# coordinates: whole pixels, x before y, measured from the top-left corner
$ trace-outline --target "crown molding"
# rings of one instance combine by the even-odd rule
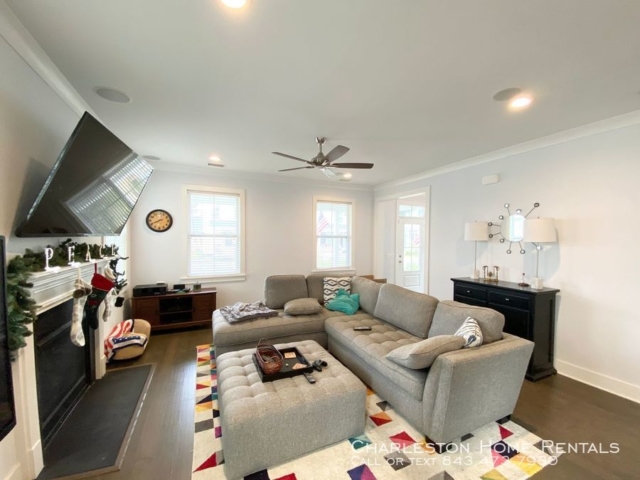
[[[82,97],[75,89],[40,46],[16,16],[4,0],[0,0],[0,35],[48,86],[80,117],[87,111],[97,118],[97,116]]]
[[[506,158],[582,138],[626,127],[640,123],[640,110],[639,110],[581,126],[522,143],[439,167],[414,175],[376,185],[375,192],[394,187],[408,184],[429,178]]]
[[[351,190],[372,192],[374,189],[374,185],[358,184],[353,184],[344,182],[327,180],[326,182],[296,177],[290,177],[271,174],[224,169],[213,167],[205,167],[173,163],[161,161],[159,162],[148,162],[153,166],[154,170],[201,175],[212,177],[236,179],[289,184],[320,187],[321,188]]]

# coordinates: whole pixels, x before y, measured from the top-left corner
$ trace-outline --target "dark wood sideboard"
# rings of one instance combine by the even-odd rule
[[[213,312],[216,308],[216,289],[202,289],[202,290],[183,293],[165,294],[152,296],[132,297],[133,318],[144,319],[150,323],[152,331],[157,330],[181,328],[195,326],[211,325]]]
[[[527,339],[535,343],[534,349],[526,375],[527,380],[536,381],[556,373],[554,366],[554,340],[556,299],[557,289],[545,288],[539,290],[528,287],[520,287],[517,283],[500,281],[496,282],[489,282],[467,278],[452,278],[454,285],[454,300],[467,304],[491,308],[500,312],[505,316],[505,332]]]

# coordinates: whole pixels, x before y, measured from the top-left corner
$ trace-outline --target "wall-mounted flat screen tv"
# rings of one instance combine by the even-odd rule
[[[90,114],[86,112],[81,119],[61,153],[27,217],[17,230],[15,235],[22,237],[99,236],[120,234],[153,171],[150,165]]]
[[[0,441],[12,430],[16,423],[14,399],[13,392],[12,375],[8,345],[7,324],[6,286],[5,245],[5,238],[0,235]]]

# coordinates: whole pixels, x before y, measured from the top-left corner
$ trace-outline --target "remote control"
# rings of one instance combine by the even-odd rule
[[[372,328],[368,326],[362,326],[358,327],[354,327],[353,330],[356,331],[368,331],[372,330]]]
[[[312,384],[316,383],[316,381],[314,377],[309,373],[308,372],[304,372],[304,375],[309,383]]]
[[[322,371],[322,367],[327,367],[327,365],[328,365],[326,361],[319,359],[318,359],[314,361],[312,365],[320,372]]]

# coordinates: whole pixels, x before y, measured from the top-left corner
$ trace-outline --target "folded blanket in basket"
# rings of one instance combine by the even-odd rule
[[[278,311],[270,309],[261,301],[251,303],[246,303],[238,302],[231,306],[220,308],[220,312],[227,321],[231,323],[258,318],[269,318],[278,315]]]

